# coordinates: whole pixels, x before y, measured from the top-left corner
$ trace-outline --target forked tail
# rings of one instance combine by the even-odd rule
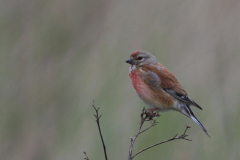
[[[201,123],[195,116],[191,116],[190,118],[196,123],[200,126],[200,127],[208,136],[210,139],[210,136],[205,128]]]
[[[209,138],[211,137],[208,133],[206,129],[205,128],[197,118],[188,105],[186,104],[183,108],[182,106],[182,110],[181,110],[183,114],[184,114],[190,118],[196,123],[199,125],[202,130],[206,133]]]

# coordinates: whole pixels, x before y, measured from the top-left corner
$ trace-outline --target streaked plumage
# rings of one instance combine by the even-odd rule
[[[153,111],[158,112],[173,110],[175,110],[187,116],[196,122],[209,137],[210,137],[204,126],[200,122],[192,111],[190,107],[191,105],[196,107],[202,110],[202,108],[197,104],[188,96],[186,91],[182,87],[178,80],[176,78],[170,71],[157,61],[155,57],[149,53],[144,51],[137,51],[132,53],[129,60],[125,61],[131,64],[129,70],[129,74],[132,81],[133,86],[139,96],[149,107],[148,112],[153,113]]]

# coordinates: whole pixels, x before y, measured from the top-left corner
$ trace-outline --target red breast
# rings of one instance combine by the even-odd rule
[[[141,98],[146,102],[147,101],[150,99],[151,99],[151,95],[152,95],[150,90],[149,88],[144,82],[141,77],[141,73],[137,70],[132,71],[130,74],[129,74],[132,81],[133,86],[135,90],[140,97]]]
[[[136,71],[133,71],[129,73],[129,75],[132,81],[133,86],[137,93],[138,91],[138,94],[141,90],[141,87],[140,86],[142,85],[142,81],[140,77],[140,75],[138,75]]]
[[[149,104],[158,108],[165,108],[173,105],[173,98],[163,93],[166,93],[163,91],[158,91],[158,92],[152,89],[142,80],[141,73],[142,75],[141,70],[140,72],[138,68],[137,70],[133,70],[129,75],[132,81],[133,86],[139,96],[145,103]]]

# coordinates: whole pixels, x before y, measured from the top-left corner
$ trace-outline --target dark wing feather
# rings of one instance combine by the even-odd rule
[[[202,110],[202,108],[189,97],[188,98],[187,94],[184,95],[180,93],[176,92],[173,90],[165,88],[162,89],[171,95],[179,100],[184,102],[190,105],[192,105]]]

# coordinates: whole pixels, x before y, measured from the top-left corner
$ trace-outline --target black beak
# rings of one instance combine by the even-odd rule
[[[133,64],[133,59],[131,58],[127,60],[126,59],[126,63]]]

